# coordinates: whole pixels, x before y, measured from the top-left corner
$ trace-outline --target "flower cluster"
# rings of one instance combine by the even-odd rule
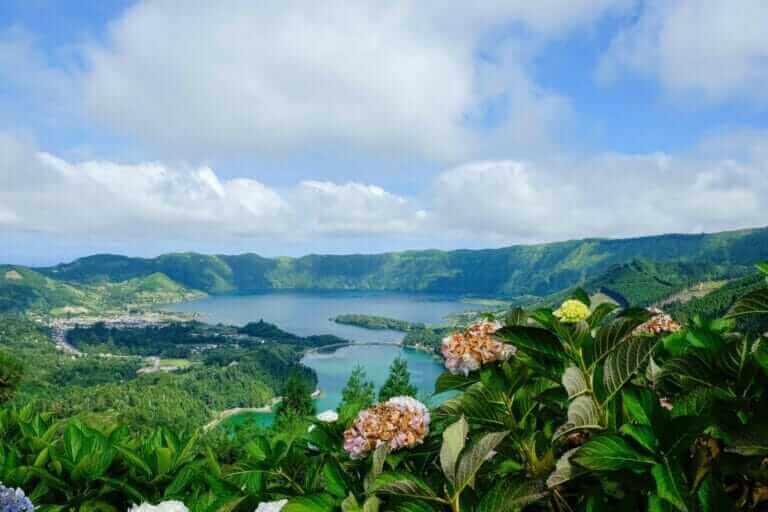
[[[21,489],[8,488],[0,484],[0,512],[31,512],[35,509],[33,504]]]
[[[445,367],[453,374],[461,374],[466,375],[486,364],[507,359],[515,353],[515,348],[494,339],[493,334],[502,326],[497,322],[484,321],[473,325],[464,330],[442,339],[442,354],[445,360]]]
[[[135,505],[127,512],[189,512],[187,507],[182,502],[176,501],[165,501],[155,505],[147,504]]]
[[[353,459],[360,459],[383,444],[387,444],[392,451],[415,446],[423,442],[429,432],[430,416],[428,409],[423,403],[411,397],[398,396],[360,412],[352,426],[344,432],[344,448]]]
[[[559,308],[553,312],[554,316],[558,318],[563,323],[577,323],[587,319],[590,315],[590,311],[589,307],[580,301],[572,299],[564,301]]]
[[[280,512],[284,508],[288,501],[287,499],[277,500],[278,501],[265,502],[259,503],[258,507],[256,508],[255,512]]]
[[[649,320],[635,328],[634,334],[639,335],[654,335],[673,333],[681,330],[681,326],[676,322],[670,316],[659,309],[655,308],[648,308],[648,311],[653,315]]]

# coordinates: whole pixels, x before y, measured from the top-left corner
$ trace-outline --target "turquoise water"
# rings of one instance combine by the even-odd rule
[[[317,401],[317,412],[334,409],[340,401],[341,391],[355,364],[363,366],[369,378],[378,388],[386,380],[389,366],[399,354],[407,360],[412,379],[422,398],[427,399],[433,393],[435,380],[442,372],[441,363],[429,354],[393,345],[366,345],[366,343],[396,343],[402,339],[403,333],[385,330],[369,330],[356,327],[336,324],[330,320],[334,316],[347,313],[379,315],[404,320],[429,324],[443,323],[447,315],[477,308],[453,298],[437,296],[382,292],[276,292],[247,296],[218,296],[192,302],[170,306],[164,309],[183,312],[200,312],[206,322],[240,325],[261,319],[278,325],[281,329],[301,335],[332,334],[351,340],[357,344],[340,348],[328,353],[313,352],[304,357],[303,363],[316,371],[322,395]]]

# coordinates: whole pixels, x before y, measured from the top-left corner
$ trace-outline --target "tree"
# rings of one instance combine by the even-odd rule
[[[289,377],[284,387],[282,399],[276,407],[276,424],[278,428],[293,424],[315,414],[315,406],[311,396],[312,391],[305,381],[299,374],[294,372]]]
[[[410,374],[408,370],[407,361],[403,358],[399,357],[395,359],[390,367],[390,372],[387,380],[379,391],[379,401],[382,402],[396,396],[411,396],[415,397],[417,393],[417,388],[410,383]]]
[[[338,410],[341,420],[345,423],[355,417],[360,410],[370,407],[373,403],[375,396],[374,384],[367,380],[367,376],[365,371],[361,366],[357,365],[353,370],[342,392],[342,400],[339,406]]]
[[[0,404],[10,400],[18,386],[22,376],[22,367],[18,361],[2,352],[0,352]]]

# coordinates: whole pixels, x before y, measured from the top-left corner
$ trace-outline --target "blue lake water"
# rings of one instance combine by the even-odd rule
[[[301,361],[316,371],[322,395],[317,402],[317,412],[335,408],[339,403],[342,389],[354,366],[358,364],[364,367],[370,380],[378,387],[386,380],[389,366],[399,354],[407,360],[413,381],[424,399],[432,394],[435,380],[442,372],[442,366],[432,355],[398,346],[368,345],[364,343],[395,343],[402,339],[403,333],[385,330],[371,330],[334,323],[331,318],[345,313],[375,315],[428,324],[442,324],[448,314],[472,310],[478,307],[450,297],[384,292],[275,292],[246,296],[213,296],[197,301],[169,306],[163,309],[182,312],[197,312],[203,314],[202,321],[240,325],[262,319],[290,332],[305,336],[315,334],[332,334],[352,341],[358,345],[345,346],[329,353],[310,353]]]

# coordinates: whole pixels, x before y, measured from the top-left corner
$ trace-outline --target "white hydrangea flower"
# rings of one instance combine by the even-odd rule
[[[280,512],[288,502],[286,498],[281,500],[274,501],[268,502],[263,502],[259,504],[255,512]]]
[[[155,505],[145,503],[140,505],[135,505],[127,512],[189,512],[189,510],[181,501],[165,501]]]

